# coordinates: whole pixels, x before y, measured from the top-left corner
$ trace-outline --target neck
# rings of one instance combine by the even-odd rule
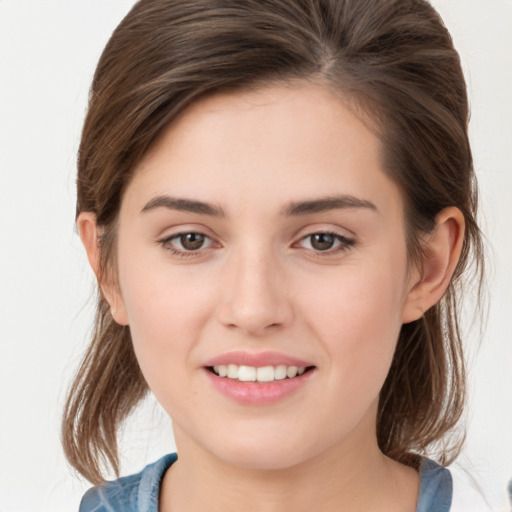
[[[258,469],[238,467],[217,458],[188,439],[175,427],[176,442],[179,449],[179,459],[166,474],[162,485],[160,512],[182,512],[188,510],[208,510],[212,512],[229,512],[249,509],[254,512],[281,512],[293,510],[298,512],[316,510],[342,512],[346,511],[385,512],[414,512],[418,495],[419,479],[415,471],[390,460],[381,453],[374,437],[370,440],[359,430],[355,435],[361,440],[329,448],[326,452],[319,454],[291,467],[283,469]]]

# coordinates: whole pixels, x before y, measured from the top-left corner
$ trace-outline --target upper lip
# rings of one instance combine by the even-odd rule
[[[252,353],[244,351],[231,351],[215,357],[205,362],[204,366],[208,366],[227,365],[231,364],[258,367],[284,365],[289,366],[306,367],[313,366],[311,363],[298,358],[274,351],[268,351],[256,353]]]

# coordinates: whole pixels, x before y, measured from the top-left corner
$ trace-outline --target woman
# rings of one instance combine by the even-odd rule
[[[465,378],[458,322],[457,286],[472,256],[481,263],[481,238],[475,221],[476,191],[467,132],[468,106],[460,63],[449,34],[431,5],[421,0],[166,1],[139,1],[113,34],[97,67],[79,154],[77,225],[100,287],[95,334],[69,396],[63,426],[64,447],[71,463],[93,483],[102,483],[101,462],[106,461],[117,470],[116,430],[149,389],[172,418],[179,459],[168,455],[139,474],[90,490],[80,510],[223,510],[449,510],[451,497],[450,473],[424,456],[436,451],[441,465],[455,457],[461,442],[449,436],[463,411]]]

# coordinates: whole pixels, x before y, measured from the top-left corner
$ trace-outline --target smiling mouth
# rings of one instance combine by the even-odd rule
[[[266,383],[288,379],[293,379],[302,375],[310,371],[316,367],[312,366],[302,367],[283,365],[258,367],[232,364],[226,365],[218,365],[206,367],[208,370],[219,377],[235,380],[242,382],[257,382]]]

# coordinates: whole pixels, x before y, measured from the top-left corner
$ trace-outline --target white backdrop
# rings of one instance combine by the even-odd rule
[[[75,159],[91,76],[102,49],[114,27],[134,2],[130,0],[0,0],[0,512],[66,512],[77,510],[80,497],[89,485],[76,477],[64,461],[59,442],[59,423],[64,393],[86,343],[92,316],[91,292],[93,280],[74,229]],[[491,308],[485,338],[471,365],[471,397],[466,448],[453,468],[455,479],[455,512],[509,511],[505,485],[512,476],[512,332],[509,322],[512,305],[512,0],[438,0],[434,1],[451,31],[463,60],[471,94],[472,112],[471,135],[477,171],[480,179],[485,232],[492,247],[490,285]],[[124,474],[140,470],[145,464],[174,449],[171,430],[161,410],[149,402],[125,431],[122,444]],[[474,345],[479,339],[474,335],[467,340]]]

